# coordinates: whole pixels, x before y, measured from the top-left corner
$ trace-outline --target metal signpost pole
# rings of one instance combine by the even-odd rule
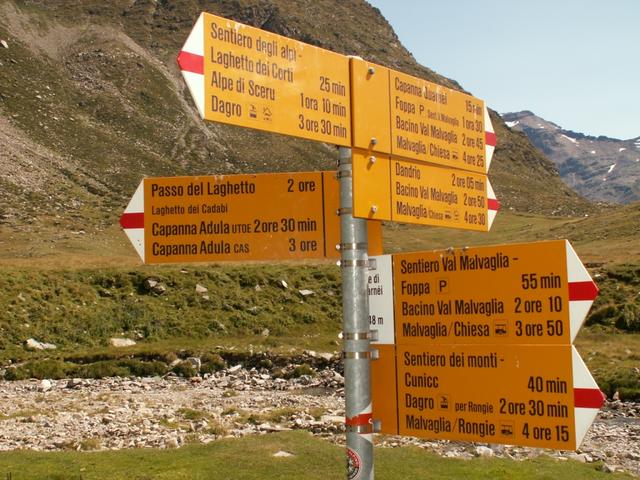
[[[368,262],[367,243],[367,219],[354,218],[352,214],[353,197],[351,148],[339,147],[339,164],[338,175],[340,180],[341,256],[343,311],[343,328],[347,461],[347,480],[373,480],[373,425],[371,411],[370,353],[370,340],[366,283]]]

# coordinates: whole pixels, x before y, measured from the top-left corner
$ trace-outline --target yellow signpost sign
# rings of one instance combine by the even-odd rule
[[[381,433],[407,435],[428,438],[533,446],[568,450],[577,448],[592,420],[586,421],[584,409],[595,413],[603,402],[603,396],[591,378],[591,388],[581,386],[581,378],[591,376],[572,345],[456,345],[438,344],[427,347],[412,345],[383,345],[380,351],[380,358],[373,363],[374,386],[373,391],[374,419],[381,421]]]
[[[202,116],[208,120],[346,146],[351,146],[349,59],[345,56],[208,13],[202,13],[178,59],[179,64]]]
[[[388,268],[372,278],[372,282],[387,282],[386,288],[371,288],[369,295],[373,314],[386,319],[385,325],[371,325],[377,329],[390,329],[387,335],[389,342],[408,345],[455,344],[572,344],[599,290],[567,240],[551,241],[396,254],[373,259],[376,265],[388,262]],[[387,295],[381,303],[374,298],[379,290]],[[385,313],[376,310],[384,306]]]
[[[495,144],[495,136],[489,128],[488,115],[483,101],[470,95],[362,60],[352,59],[351,67],[352,79],[353,115],[352,122],[354,147],[372,152],[386,153],[398,157],[481,173],[488,172],[491,150],[487,151],[487,145]]]
[[[371,258],[367,283],[370,328],[376,331],[375,349],[380,353],[372,365],[373,418],[381,421],[383,433],[537,446],[551,448],[575,449],[603,403],[603,396],[572,344],[599,290],[567,240],[554,241],[386,255]]]
[[[498,203],[492,188],[486,175],[462,170],[391,158],[387,155],[376,154],[354,149],[353,153],[354,213],[355,217],[482,231],[489,231],[498,209]]]
[[[286,173],[189,177],[148,178],[143,180],[121,219],[121,223],[145,263],[181,263],[192,262],[319,258],[339,258],[336,246],[339,242],[339,218],[336,213],[339,205],[339,185],[335,172],[308,172],[304,173]],[[379,222],[369,222],[371,253],[381,251],[381,228]]]
[[[573,341],[598,290],[567,240],[555,241],[468,248],[452,250],[401,254],[394,255],[394,275],[396,342],[404,344],[458,343],[511,344],[569,344]]]

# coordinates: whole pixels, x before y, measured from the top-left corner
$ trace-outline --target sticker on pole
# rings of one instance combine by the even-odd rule
[[[349,448],[347,451],[347,476],[348,480],[356,480],[360,478],[362,469],[362,462],[360,456],[354,450]]]

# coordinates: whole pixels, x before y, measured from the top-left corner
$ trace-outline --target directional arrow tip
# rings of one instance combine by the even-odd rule
[[[193,53],[187,52],[183,50],[179,54],[177,58],[177,62],[179,67],[181,71],[185,72],[189,72],[202,75],[204,74],[204,57]]]
[[[583,408],[600,409],[604,404],[606,400],[606,395],[602,391],[597,388],[574,388],[574,398],[575,406],[579,408]]]
[[[495,133],[490,131],[486,131],[485,134],[485,141],[487,145],[494,147],[497,145],[497,137]]]
[[[144,212],[128,213],[126,212],[121,215],[119,222],[122,228],[125,229],[144,228]]]
[[[598,287],[594,281],[584,281],[580,282],[569,282],[569,297],[571,301],[591,300],[595,300],[598,295],[599,291]]]

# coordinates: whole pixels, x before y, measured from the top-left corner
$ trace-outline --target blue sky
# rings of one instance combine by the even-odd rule
[[[592,135],[626,139],[640,137],[640,0],[422,0],[368,0],[370,4],[378,8],[394,29],[403,45],[411,52],[419,63],[447,77],[454,79],[469,92],[485,101],[488,107],[500,112],[528,110],[567,129]]]

